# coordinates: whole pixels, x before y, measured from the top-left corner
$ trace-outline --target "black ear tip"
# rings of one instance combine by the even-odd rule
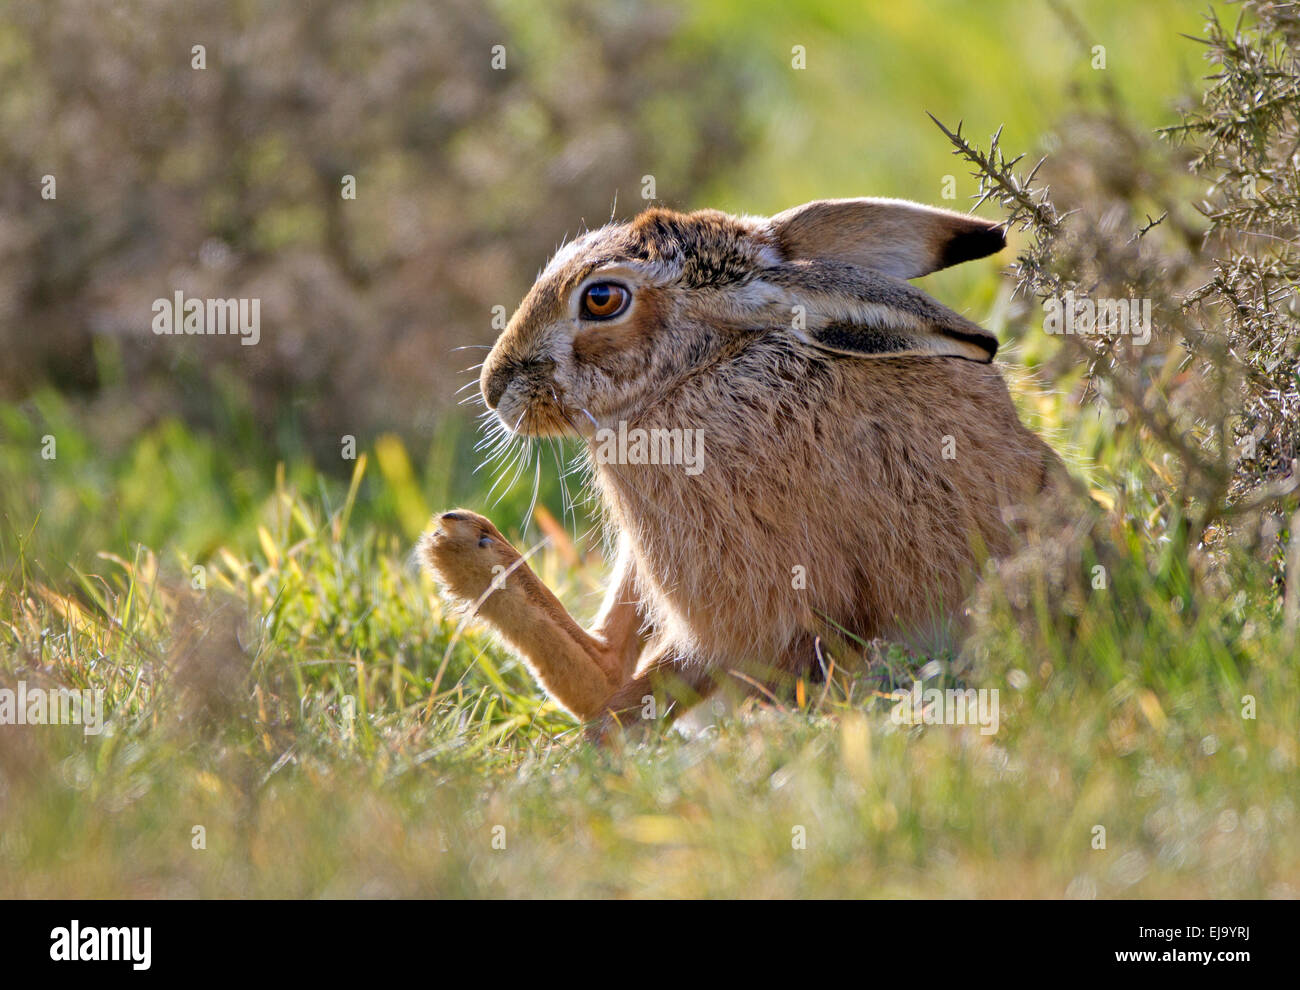
[[[948,267],[959,263],[984,257],[1002,250],[1006,244],[1005,234],[1001,226],[980,226],[959,232],[949,239],[944,248],[940,267]]]

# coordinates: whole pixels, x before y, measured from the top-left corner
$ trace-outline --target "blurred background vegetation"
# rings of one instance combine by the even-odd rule
[[[274,466],[283,461],[298,480],[349,477],[342,436],[366,449],[386,433],[400,438],[427,509],[481,496],[470,414],[455,403],[481,347],[494,339],[493,306],[512,310],[555,245],[581,228],[643,209],[643,177],[653,176],[658,203],[767,214],[816,197],[887,195],[964,208],[975,186],[925,114],[1048,148],[1064,112],[1098,73],[1049,5],[751,3],[372,3],[65,3],[6,6],[0,22],[0,312],[0,511],[0,551],[12,557],[20,537],[39,560],[82,560],[99,549],[170,543],[201,557],[232,538],[251,538],[248,520],[270,491]],[[1160,125],[1195,74],[1196,52],[1171,32],[1197,29],[1184,3],[1086,5],[1107,68],[1139,123]],[[152,334],[150,303],[179,289],[188,296],[261,298],[262,342]],[[994,316],[999,259],[932,277],[931,291],[979,320]],[[395,519],[395,506],[367,480],[361,503]],[[58,460],[38,462],[41,437],[58,438]],[[543,502],[559,515],[561,496],[548,476]],[[384,466],[406,477],[403,455],[392,445]],[[56,177],[57,199],[42,199],[42,176]],[[343,176],[356,177],[356,200],[341,198]],[[193,45],[203,44],[206,69],[192,69]],[[493,45],[505,46],[505,69],[492,69]]]
[[[0,726],[0,896],[570,895],[1293,896],[1299,891],[1300,683],[1297,674],[1296,454],[1300,453],[1300,363],[1296,320],[1300,14],[1268,0],[1219,5],[1223,27],[1190,2],[878,3],[771,0],[296,3],[65,0],[0,8],[0,682],[104,689],[109,731]],[[431,511],[466,503],[539,552],[531,562],[580,618],[595,610],[604,576],[588,506],[566,516],[559,463],[543,462],[538,532],[522,531],[534,479],[501,485],[478,463],[474,366],[555,246],[586,226],[637,213],[648,175],[658,204],[764,214],[815,198],[882,194],[962,209],[987,192],[982,215],[1013,219],[1008,252],[921,281],[936,298],[996,331],[1021,415],[1059,449],[1099,513],[1083,533],[1042,532],[973,602],[976,634],[963,657],[910,657],[894,644],[861,644],[870,676],[850,676],[843,656],[828,681],[750,705],[692,741],[665,736],[623,753],[581,746],[574,724],[478,626],[444,609],[409,553]],[[1153,299],[1159,325],[1151,346],[1047,336],[1035,296],[1065,291]],[[1003,727],[995,738],[954,727],[898,728],[878,691],[911,678],[1001,690]],[[151,303],[180,289],[188,296],[261,298],[261,340],[153,335]],[[1244,175],[1259,177],[1262,198],[1241,202]],[[492,850],[490,829],[507,827],[510,855]],[[962,156],[926,114],[963,134]],[[792,826],[808,828],[808,849],[791,850]],[[210,855],[191,844],[194,825],[207,828]]]

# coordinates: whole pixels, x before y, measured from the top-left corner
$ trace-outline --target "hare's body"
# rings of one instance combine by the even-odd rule
[[[997,340],[912,287],[905,280],[1002,247],[1002,235],[986,221],[897,201],[849,200],[812,203],[769,219],[656,210],[586,235],[559,253],[532,289],[483,366],[482,394],[505,428],[526,435],[578,434],[588,441],[596,484],[619,550],[605,604],[590,631],[578,626],[488,520],[462,509],[442,515],[422,546],[427,562],[452,596],[476,604],[562,704],[583,718],[645,712],[644,695],[664,690],[686,703],[707,691],[720,672],[737,671],[756,681],[813,668],[818,635],[890,636],[928,643],[949,638],[982,556],[1005,554],[1014,542],[1006,511],[1042,492],[1059,463],[1048,447],[1019,422],[1003,380],[991,362]],[[694,466],[662,458],[606,457],[610,435],[677,430],[696,439]]]
[[[786,669],[813,661],[809,632],[827,628],[827,618],[857,636],[942,637],[947,619],[968,594],[973,561],[981,548],[996,556],[1011,549],[1004,511],[1042,488],[1052,453],[1019,422],[997,369],[943,357],[848,361],[799,349],[775,334],[770,346],[756,346],[671,392],[627,425],[649,431],[710,423],[701,438],[705,469],[693,475],[674,464],[597,464],[595,477],[613,526],[629,540],[638,566],[638,593],[650,620],[702,662],[731,665],[780,663]],[[801,384],[796,390],[753,387],[757,367]]]

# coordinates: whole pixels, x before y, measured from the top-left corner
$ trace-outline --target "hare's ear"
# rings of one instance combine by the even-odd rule
[[[903,200],[862,198],[816,201],[787,210],[771,218],[769,231],[786,260],[809,259],[832,261],[868,268],[902,279],[915,278],[952,265],[992,254],[1005,246],[1005,236],[995,223],[965,214],[932,208]]]

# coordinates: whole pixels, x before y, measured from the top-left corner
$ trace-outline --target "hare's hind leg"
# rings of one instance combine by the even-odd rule
[[[640,616],[634,597],[635,576],[630,554],[620,551],[615,577],[593,630],[589,632],[579,625],[489,520],[466,509],[443,513],[420,543],[420,555],[450,596],[470,604],[507,641],[546,690],[564,707],[584,720],[603,712],[602,702],[631,678],[640,647]]]
[[[710,695],[718,685],[714,672],[685,653],[673,642],[661,642],[649,646],[638,675],[614,691],[601,705],[596,717],[589,724],[586,735],[594,741],[604,741],[616,727],[628,730],[647,727],[656,722],[666,725]]]

